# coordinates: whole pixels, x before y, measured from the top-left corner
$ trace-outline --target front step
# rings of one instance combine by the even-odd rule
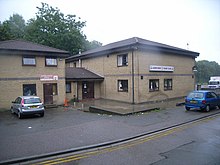
[[[53,108],[57,108],[59,106],[55,104],[46,104],[43,106],[47,109]]]

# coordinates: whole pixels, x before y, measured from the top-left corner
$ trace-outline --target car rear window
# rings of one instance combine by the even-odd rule
[[[27,98],[29,99],[24,99],[24,104],[29,104],[36,103],[40,103],[42,101],[38,98]]]
[[[204,93],[197,92],[193,92],[189,94],[188,97],[189,98],[195,98],[200,99],[204,98]]]

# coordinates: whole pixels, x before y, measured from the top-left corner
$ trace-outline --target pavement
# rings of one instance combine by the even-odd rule
[[[157,110],[162,109],[174,107],[178,104],[178,105],[182,105],[184,103],[184,99],[186,98],[177,98],[179,99],[163,100],[165,101],[155,102],[151,102],[138,104],[134,104],[116,101],[103,99],[92,99],[81,102],[70,103],[69,106],[70,107],[74,109],[86,111],[90,112],[103,114],[118,115],[129,115],[137,113],[145,112],[153,110]]]
[[[157,130],[200,118],[212,114],[219,113],[220,109],[213,110],[207,113],[206,112],[192,111],[185,111],[184,106],[180,106],[176,107],[177,100],[154,105],[154,107],[161,107],[155,109],[146,104],[134,105],[104,100],[91,100],[86,102],[82,102],[65,107],[61,107],[49,109],[46,109],[45,116],[43,117],[29,117],[22,119],[18,119],[17,116],[10,114],[10,110],[6,111],[0,112],[0,146],[1,150],[0,155],[0,163],[13,160],[32,157],[36,157],[52,153],[85,148],[89,146],[95,146],[106,143],[121,140],[141,134]],[[113,113],[116,109],[128,111],[128,115],[117,115],[114,113],[110,114],[96,113],[90,113],[90,106],[102,107],[105,104],[105,109],[112,110]],[[151,111],[138,111],[148,109]],[[134,114],[129,112],[135,112]]]

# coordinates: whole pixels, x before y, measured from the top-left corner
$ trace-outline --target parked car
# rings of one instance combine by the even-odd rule
[[[199,90],[201,91],[194,91],[190,93],[189,94],[186,98],[185,101],[185,108],[186,110],[190,110],[192,108],[203,110],[208,111],[206,112],[210,111],[210,109],[218,107],[220,110],[220,98],[215,92],[207,91]]]
[[[44,115],[44,111],[45,111],[43,103],[42,103],[40,98],[36,96],[20,96],[16,98],[15,101],[12,101],[11,112],[12,113],[16,113],[20,119],[25,115],[32,115],[39,114],[42,118]]]

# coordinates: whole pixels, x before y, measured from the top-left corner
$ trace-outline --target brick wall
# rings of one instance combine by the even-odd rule
[[[60,60],[58,57],[57,62],[58,63],[57,67],[45,67],[45,57],[36,57],[36,66],[22,66],[22,56],[16,55],[0,55],[0,108],[5,108],[9,109],[12,101],[18,96],[24,95],[23,94],[23,84],[36,84],[36,89],[37,95],[43,99],[43,84],[46,83],[57,83],[58,92],[58,96],[54,96],[54,103],[61,104],[64,102],[65,94],[65,61],[64,59]],[[59,79],[56,81],[40,81],[40,76],[42,75],[58,75]]]

